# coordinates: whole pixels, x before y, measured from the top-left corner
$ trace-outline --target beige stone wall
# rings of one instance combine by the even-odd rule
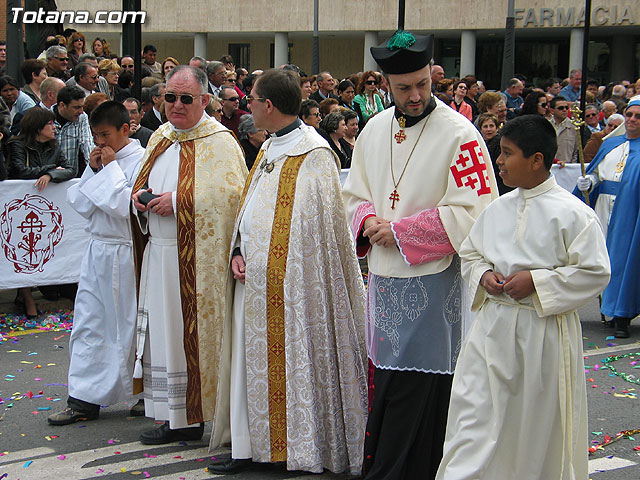
[[[144,32],[271,32],[275,31],[306,32],[313,30],[313,0],[252,0],[244,2],[213,2],[209,0],[143,0],[142,5],[147,14]],[[503,29],[507,5],[506,0],[406,0],[406,28],[413,30]],[[387,31],[395,30],[397,21],[397,0],[319,0],[320,11],[319,26],[320,31],[362,31],[366,30]],[[599,9],[599,16],[595,21],[600,22],[607,16],[606,25],[614,25],[613,10],[615,6],[618,17],[627,6],[629,15],[636,25],[640,25],[640,2],[636,0],[595,0],[592,7],[594,12]],[[576,16],[584,4],[583,0],[562,0],[561,5],[551,0],[516,0],[516,8],[524,10],[523,19],[531,8],[538,22],[543,8],[550,9],[556,20],[560,14],[557,8],[562,8],[565,15],[573,7]],[[121,9],[121,2],[115,1],[86,0],[81,7],[90,11]],[[57,0],[59,10],[78,10],[78,4],[76,0]],[[84,31],[115,31],[117,27],[107,27],[93,24],[81,26]],[[558,27],[554,19],[554,26],[550,27],[548,21],[543,23],[545,28]],[[629,26],[628,20],[622,25]],[[529,27],[536,26],[530,22]]]

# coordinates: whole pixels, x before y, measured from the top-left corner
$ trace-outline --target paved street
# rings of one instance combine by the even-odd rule
[[[64,407],[67,393],[65,384],[68,364],[68,344],[69,334],[68,330],[49,331],[38,329],[11,332],[7,327],[0,329],[6,340],[0,344],[0,399],[0,479],[18,480],[64,477],[70,480],[99,478],[113,480],[140,478],[199,480],[215,477],[204,470],[211,458],[228,455],[228,449],[208,454],[209,424],[202,442],[176,443],[159,447],[147,447],[136,441],[139,433],[156,425],[152,419],[129,417],[126,405],[111,406],[101,410],[101,420],[60,427],[48,426],[46,416]],[[611,371],[600,367],[602,358],[612,355],[623,355],[640,351],[640,322],[632,325],[632,338],[624,341],[607,339],[612,332],[601,325],[596,301],[581,310],[584,333],[585,360],[589,406],[589,429],[591,446],[604,442],[606,435],[614,438],[619,431],[640,429],[639,386],[612,375]],[[640,431],[633,439],[623,438],[590,456],[590,477],[594,480],[637,480],[640,476]],[[267,468],[227,477],[233,479],[283,479],[310,478],[302,472],[287,472],[282,468]],[[636,359],[629,357],[619,359],[612,364],[620,373],[640,375],[640,353]],[[38,297],[38,305],[45,310],[71,309],[71,303],[65,300],[49,303]],[[12,292],[0,292],[0,312],[13,312]],[[345,479],[354,477],[326,473],[313,478],[332,479]]]

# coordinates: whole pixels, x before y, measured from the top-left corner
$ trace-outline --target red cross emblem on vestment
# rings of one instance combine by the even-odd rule
[[[460,153],[458,159],[450,169],[454,177],[457,186],[461,187],[465,186],[477,191],[477,195],[490,194],[491,190],[487,174],[487,167],[484,161],[484,157],[477,141],[475,140],[460,146]]]

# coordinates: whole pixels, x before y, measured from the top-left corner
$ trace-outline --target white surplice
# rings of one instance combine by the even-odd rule
[[[609,282],[610,268],[605,242],[598,218],[592,210],[562,188],[551,177],[533,189],[517,189],[497,199],[481,214],[461,248],[462,274],[470,285],[474,309],[479,312],[458,360],[453,382],[443,459],[436,478],[456,480],[473,479],[587,479],[587,411],[581,331],[577,308],[596,297]],[[492,297],[479,285],[480,279],[488,269],[507,276],[522,270],[531,271],[535,292],[519,302],[504,294]]]
[[[109,405],[125,401],[131,404],[134,400],[132,382],[136,312],[135,280],[131,234],[129,221],[131,192],[144,151],[136,139],[115,153],[117,158],[95,174],[88,165],[77,184],[69,188],[66,200],[78,213],[88,220],[87,229],[90,235],[82,263],[74,312],[74,325],[70,340],[70,363],[68,377],[69,396],[94,404]]]

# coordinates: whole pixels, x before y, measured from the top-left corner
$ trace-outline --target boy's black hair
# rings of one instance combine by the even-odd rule
[[[557,139],[555,130],[551,123],[542,116],[538,115],[523,115],[507,122],[500,131],[501,137],[507,139],[515,144],[518,148],[522,150],[524,157],[528,158],[538,152],[543,153],[545,169],[550,170],[554,160],[557,149]]]
[[[114,101],[105,101],[93,110],[90,117],[90,123],[91,127],[96,127],[102,125],[107,125],[115,127],[119,131],[124,123],[129,124],[130,122],[130,117],[128,111],[121,103]]]

